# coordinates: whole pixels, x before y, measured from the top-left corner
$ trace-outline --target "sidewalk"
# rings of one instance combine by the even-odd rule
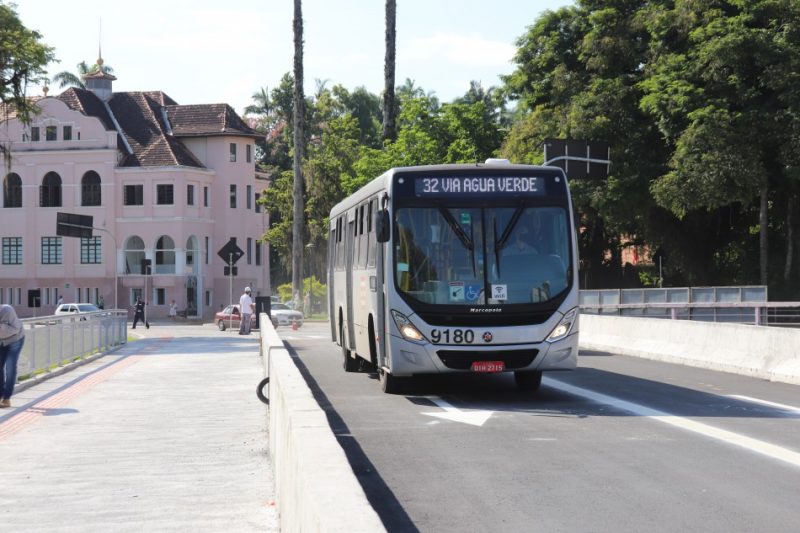
[[[0,523],[4,531],[26,532],[189,531],[278,531],[267,431],[267,408],[257,398],[254,390],[264,373],[258,355],[258,333],[245,337],[217,330],[214,325],[185,325],[162,322],[130,332],[141,338],[110,354],[65,374],[24,390],[12,397],[13,408],[0,410]]]

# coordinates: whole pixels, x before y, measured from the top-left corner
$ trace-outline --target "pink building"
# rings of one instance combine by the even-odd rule
[[[13,304],[21,317],[51,314],[60,296],[64,302],[96,302],[102,297],[106,308],[129,308],[140,294],[149,302],[149,317],[166,316],[172,301],[190,317],[209,318],[232,298],[236,301],[246,285],[257,295],[270,295],[268,246],[257,242],[268,226],[268,216],[255,202],[269,183],[255,169],[255,140],[260,137],[226,104],[179,105],[163,92],[112,92],[113,76],[101,73],[86,76],[87,89],[70,88],[57,97],[43,97],[36,102],[41,111],[27,127],[11,115],[0,122],[0,141],[11,148],[11,161],[2,160],[3,194],[0,221],[2,260],[0,267],[0,303]],[[58,212],[92,216],[94,230],[91,238],[60,237],[55,233]],[[238,276],[231,278],[224,273],[226,264],[216,253],[232,239],[244,254],[236,264]],[[144,259],[151,261],[152,276],[143,275]]]

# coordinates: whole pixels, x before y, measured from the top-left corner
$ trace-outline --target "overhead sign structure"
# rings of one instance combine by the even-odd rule
[[[569,180],[580,179],[603,179],[608,177],[610,162],[610,146],[608,142],[564,139],[546,139],[543,144],[545,165],[559,167],[564,170]]]
[[[245,253],[236,243],[236,238],[231,238],[218,252],[218,254],[226,264],[231,265],[235,264]]]
[[[69,213],[57,212],[57,222],[56,235],[60,236],[82,238],[92,238],[93,217],[89,216]]]

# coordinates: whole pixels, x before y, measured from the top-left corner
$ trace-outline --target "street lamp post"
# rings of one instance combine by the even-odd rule
[[[112,239],[114,243],[114,309],[119,309],[118,304],[118,251],[117,242],[115,236],[109,231],[103,228],[94,227],[91,229],[102,231],[108,234]]]
[[[308,304],[308,308],[304,310],[306,315],[311,315],[312,304],[313,286],[312,265],[313,267],[313,250],[315,245],[312,241],[306,245],[308,260],[308,267],[309,287],[307,292]]]

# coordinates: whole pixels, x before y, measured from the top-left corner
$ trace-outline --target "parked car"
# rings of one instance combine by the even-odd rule
[[[304,314],[300,311],[291,309],[287,304],[281,303],[271,303],[271,321],[275,327],[282,326],[286,326],[296,324],[298,328],[304,324]]]
[[[233,304],[228,306],[221,311],[215,314],[215,322],[218,326],[219,330],[222,331],[229,327],[237,329],[240,327],[241,321],[240,306],[237,304]],[[255,328],[256,324],[256,319],[255,314],[251,314],[251,329]]]
[[[101,311],[96,305],[88,303],[63,303],[58,305],[54,313],[56,315],[81,314]]]

